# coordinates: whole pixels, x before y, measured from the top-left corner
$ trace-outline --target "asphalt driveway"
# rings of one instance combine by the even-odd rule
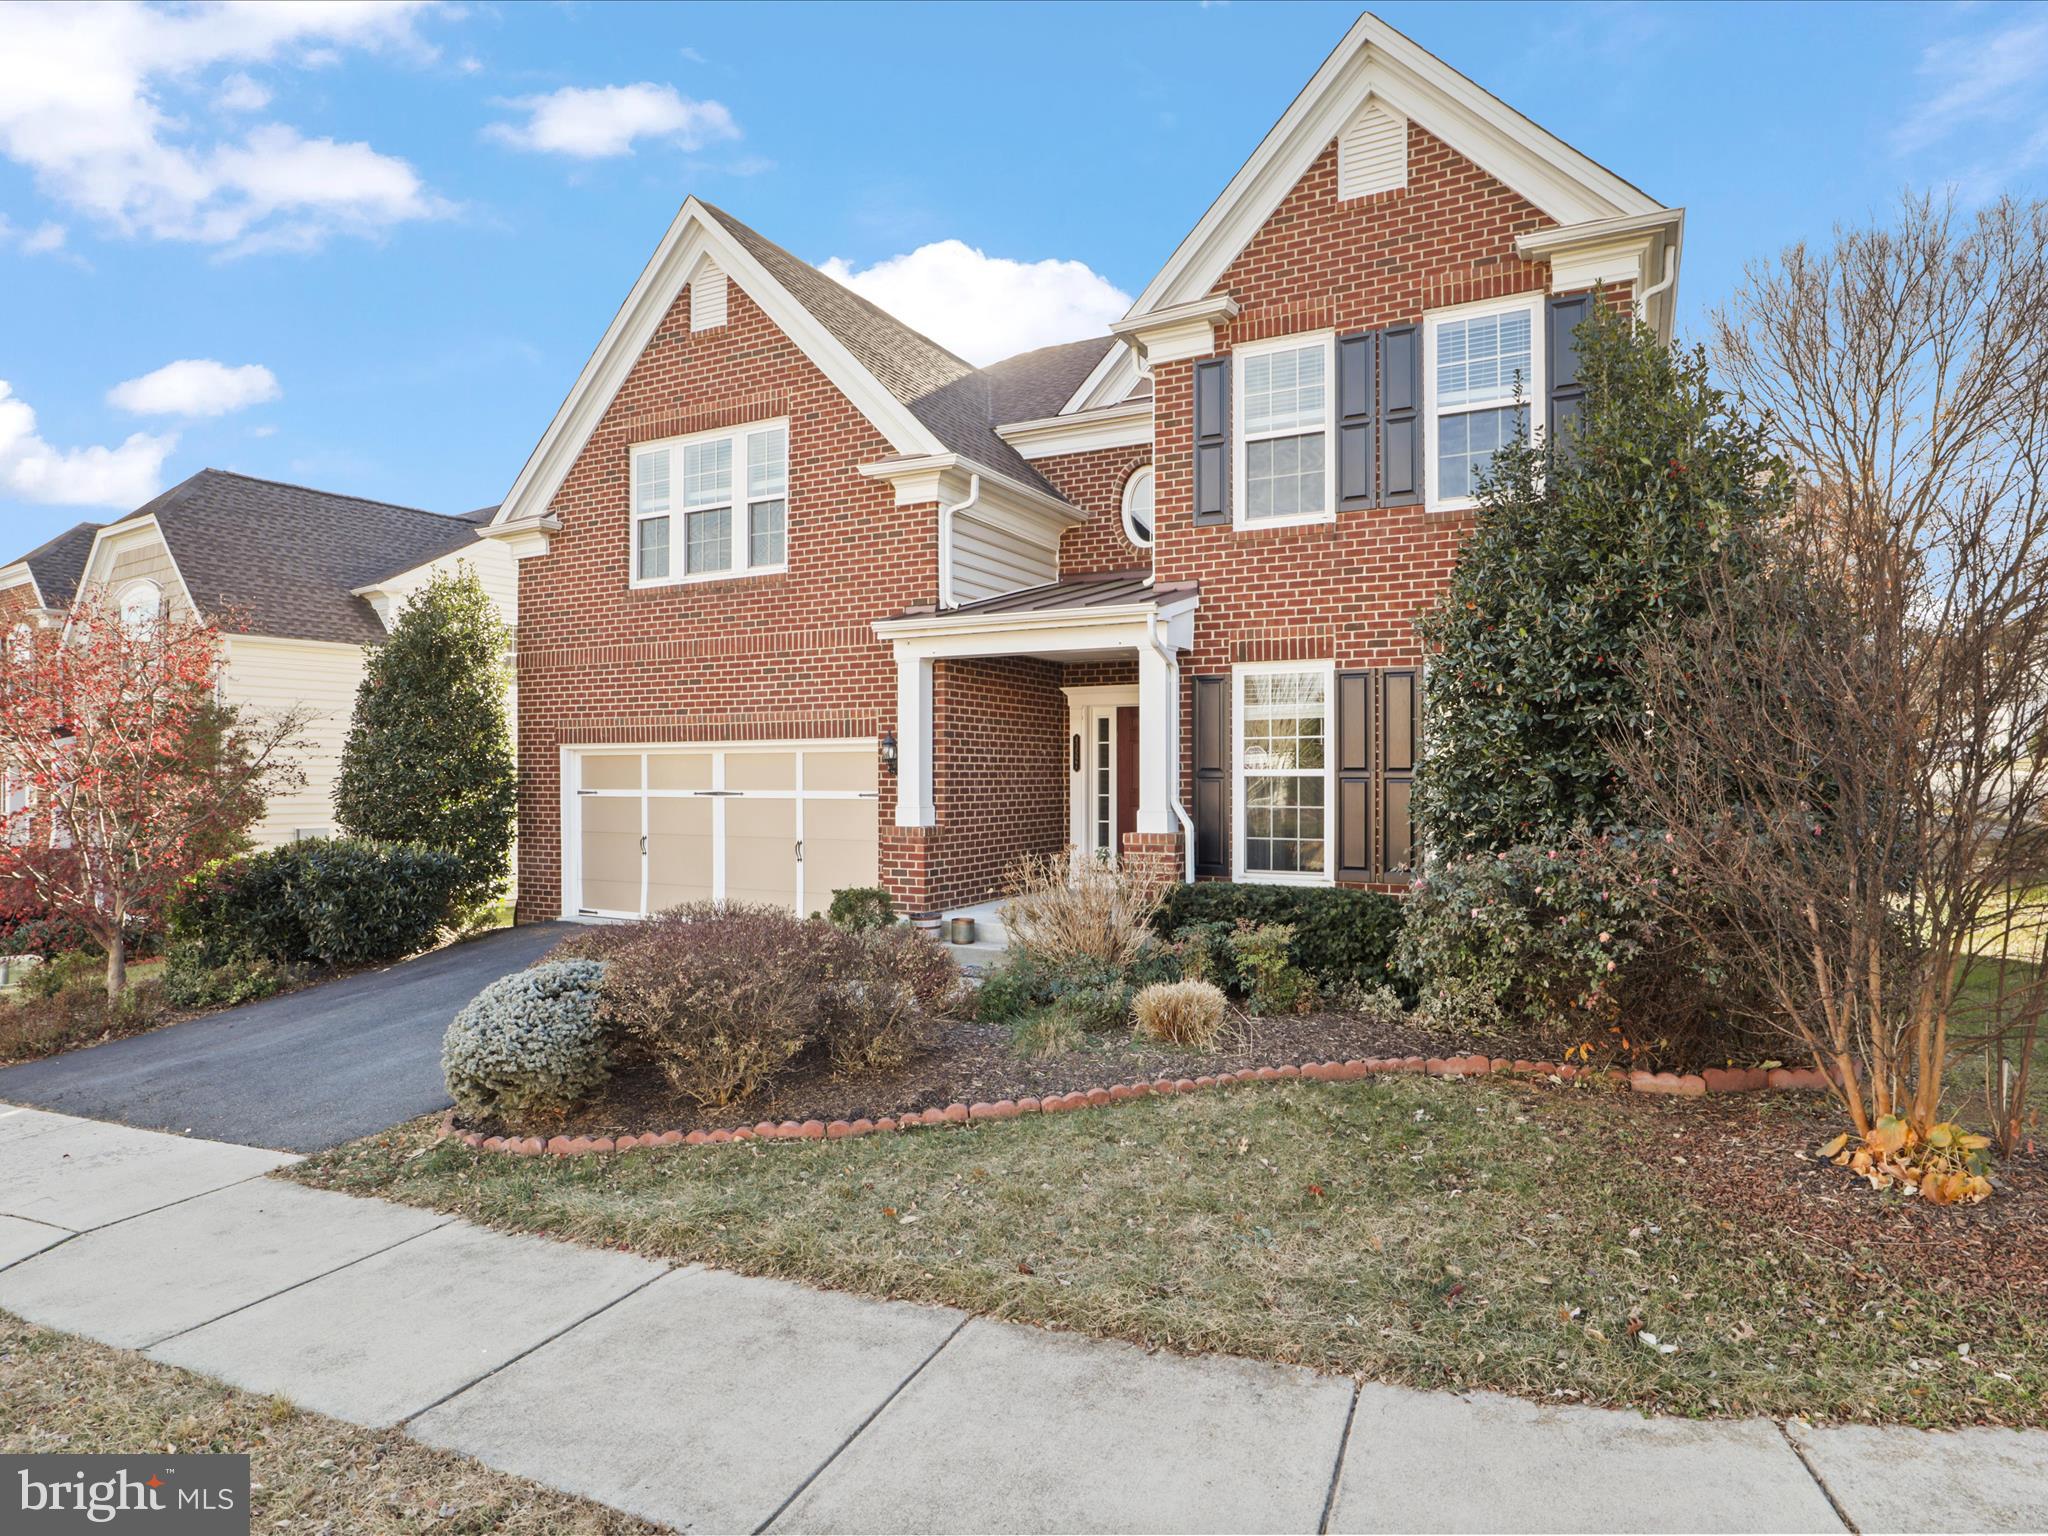
[[[523,968],[555,944],[573,926],[555,922],[499,931],[379,970],[358,974],[127,1038],[0,1071],[0,1100],[214,1140],[298,1152],[320,1150],[448,1106],[439,1063],[440,1039],[455,1014],[490,982]]]

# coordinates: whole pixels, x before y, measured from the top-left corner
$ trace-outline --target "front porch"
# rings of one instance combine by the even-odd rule
[[[1187,878],[1193,828],[1180,793],[1182,687],[1179,658],[1192,644],[1197,592],[1192,584],[1157,586],[1141,571],[1052,583],[954,608],[917,611],[874,625],[893,650],[898,684],[894,740],[898,778],[894,824],[882,829],[882,877],[903,911],[926,919],[981,908],[1001,894],[1003,874],[1016,859],[1073,848],[1088,856],[1155,861],[1176,878]]]

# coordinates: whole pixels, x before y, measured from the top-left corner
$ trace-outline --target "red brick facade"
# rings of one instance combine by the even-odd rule
[[[692,333],[682,294],[617,395],[551,506],[562,525],[546,555],[521,562],[519,688],[521,739],[520,918],[555,916],[561,889],[559,749],[581,743],[872,737],[895,727],[895,678],[889,648],[873,638],[871,623],[936,599],[936,509],[896,507],[891,487],[856,472],[895,450],[734,282],[725,326]],[[1160,581],[1199,583],[1194,649],[1183,657],[1183,798],[1191,802],[1190,679],[1257,660],[1332,660],[1344,668],[1414,664],[1420,657],[1413,621],[1442,588],[1470,519],[1408,507],[1342,514],[1334,523],[1244,531],[1192,523],[1191,361],[1156,368],[1153,444],[1040,459],[1033,466],[1090,519],[1061,540],[1063,577],[1153,566]],[[1218,283],[1241,307],[1217,348],[1295,332],[1358,330],[1412,322],[1438,307],[1544,289],[1548,269],[1514,255],[1514,236],[1550,222],[1535,208],[1423,130],[1411,126],[1406,188],[1339,202],[1335,144],[1319,157]],[[894,827],[895,780],[881,778],[881,877],[908,911],[933,912],[991,896],[1016,855],[1059,849],[1068,836],[1067,715],[1060,687],[1135,682],[1135,660],[1068,664],[1020,658],[940,664],[935,670],[934,828]],[[791,423],[787,574],[639,590],[628,587],[628,447],[634,442],[783,415]],[[1156,464],[1155,550],[1136,549],[1123,533],[1120,497],[1131,469]],[[1127,852],[1178,869],[1179,834],[1132,835]]]

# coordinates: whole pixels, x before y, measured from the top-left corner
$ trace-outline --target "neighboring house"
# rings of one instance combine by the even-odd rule
[[[1440,592],[1471,517],[1473,477],[1523,418],[1542,433],[1575,407],[1572,333],[1597,287],[1669,335],[1684,218],[1546,132],[1369,14],[1355,25],[1109,335],[975,369],[713,206],[687,200],[487,530],[520,558],[521,917],[630,915],[705,896],[822,908],[838,887],[882,883],[911,914],[938,914],[991,898],[1016,856],[1070,846],[1202,878],[1394,886],[1414,851],[1406,803],[1421,732],[1417,615]]]
[[[274,796],[251,836],[262,846],[335,831],[332,798],[367,646],[382,642],[407,597],[435,573],[471,565],[509,623],[517,623],[517,584],[512,555],[500,544],[478,537],[494,508],[454,517],[208,469],[201,471],[125,517],[104,525],[82,524],[0,570],[0,623],[60,622],[80,593],[96,590],[124,615],[141,623],[161,612],[204,614],[227,630],[219,694],[225,702],[271,713],[294,707],[310,712],[304,745],[295,755],[306,777],[302,788]]]

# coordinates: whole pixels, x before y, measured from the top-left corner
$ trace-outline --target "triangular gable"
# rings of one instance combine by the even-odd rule
[[[76,585],[74,600],[93,586],[105,587],[111,581],[114,564],[129,551],[153,541],[161,550],[187,611],[195,614],[201,612],[165,532],[154,513],[144,510],[98,528]],[[107,596],[118,602],[120,594],[109,591]]]
[[[1663,211],[1663,205],[1530,120],[1374,15],[1364,12],[1131,307],[1126,320],[1206,295],[1329,144],[1347,129],[1368,102],[1377,102],[1392,115],[1411,120],[1563,226]],[[1066,403],[1068,412],[1122,400],[1138,379],[1129,344],[1118,343]]]
[[[589,438],[699,263],[707,255],[729,282],[738,285],[902,455],[930,455],[945,449],[938,437],[800,303],[699,199],[692,196],[683,204],[497,512],[493,528],[544,516]]]

